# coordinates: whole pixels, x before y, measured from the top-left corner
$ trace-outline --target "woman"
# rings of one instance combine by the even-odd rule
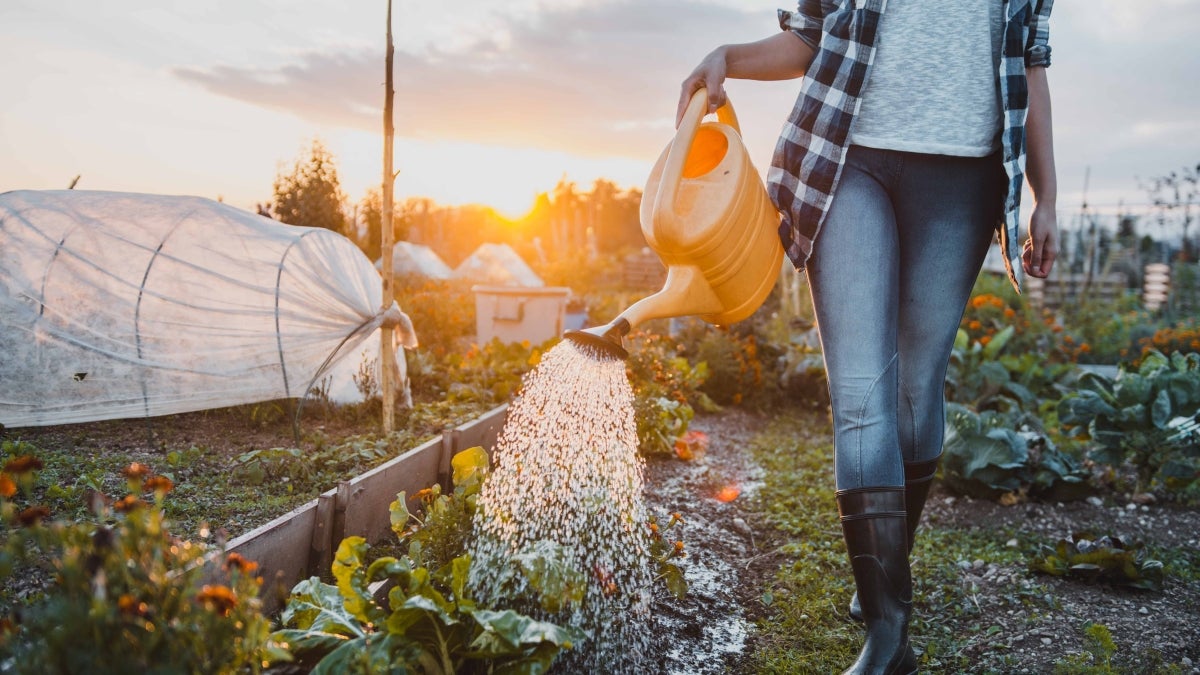
[[[1034,204],[1021,264],[1026,274],[1044,278],[1051,272],[1057,252],[1056,193],[1049,94],[1045,68],[1049,65],[1048,24],[1053,0],[800,0],[798,12],[779,12],[782,33],[754,43],[722,46],[709,54],[682,84],[679,118],[695,90],[706,88],[711,112],[724,102],[723,81],[727,78],[774,80],[803,77],[800,95],[781,135],[767,179],[771,196],[782,215],[781,239],[796,268],[807,270],[827,370],[835,430],[835,468],[838,506],[857,590],[850,613],[866,623],[865,645],[848,673],[916,673],[917,661],[908,639],[912,591],[908,552],[943,446],[945,374],[956,331],[984,257],[997,229],[1013,285],[1019,202],[1026,168]]]

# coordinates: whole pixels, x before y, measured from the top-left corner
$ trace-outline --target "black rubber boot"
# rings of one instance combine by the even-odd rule
[[[910,555],[914,544],[915,533],[918,527],[921,514],[936,473],[940,459],[940,455],[934,459],[918,462],[905,462],[905,498],[908,539],[908,551]],[[849,607],[849,613],[852,619],[859,621],[863,620],[860,603],[856,593],[851,599]]]
[[[909,642],[908,627],[912,609],[912,586],[908,558],[908,543],[904,488],[865,488],[837,491],[837,498],[843,531],[866,626],[866,640],[857,660],[843,675],[908,675],[917,671],[916,657]]]

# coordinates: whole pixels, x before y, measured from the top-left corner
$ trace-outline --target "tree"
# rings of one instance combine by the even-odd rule
[[[274,185],[273,212],[279,220],[289,224],[325,228],[340,233],[347,232],[347,220],[343,206],[345,198],[341,190],[335,160],[327,148],[319,140],[313,139],[306,157],[302,156],[296,160],[290,173],[277,175]]]
[[[1192,221],[1192,208],[1200,199],[1200,163],[1194,167],[1185,167],[1178,172],[1174,171],[1166,175],[1153,178],[1145,187],[1157,212],[1159,224],[1163,224],[1172,218],[1182,226],[1182,242],[1181,259],[1189,261],[1195,259],[1194,250],[1188,239],[1188,229]]]
[[[382,221],[382,191],[377,185],[369,188],[363,198],[358,203],[356,213],[357,219],[356,230],[363,229],[355,240],[371,261],[381,257]]]

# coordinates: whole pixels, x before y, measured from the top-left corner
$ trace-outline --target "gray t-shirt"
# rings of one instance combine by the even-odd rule
[[[1002,112],[997,79],[1003,3],[999,0],[889,0],[880,24],[875,57],[850,134],[850,143],[869,147],[935,154],[982,157],[999,147]]]

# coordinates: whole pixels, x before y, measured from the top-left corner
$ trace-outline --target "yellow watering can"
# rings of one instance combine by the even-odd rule
[[[667,266],[668,274],[662,290],[632,305],[607,325],[566,333],[566,337],[621,359],[628,357],[620,339],[639,323],[656,318],[696,315],[713,324],[725,325],[742,320],[754,312],[770,293],[779,273],[784,252],[778,235],[779,217],[741,140],[739,124],[730,102],[718,109],[716,122],[702,122],[707,104],[707,92],[702,88],[693,94],[675,137],[657,161],[646,184],[641,203],[640,218],[644,238]]]

